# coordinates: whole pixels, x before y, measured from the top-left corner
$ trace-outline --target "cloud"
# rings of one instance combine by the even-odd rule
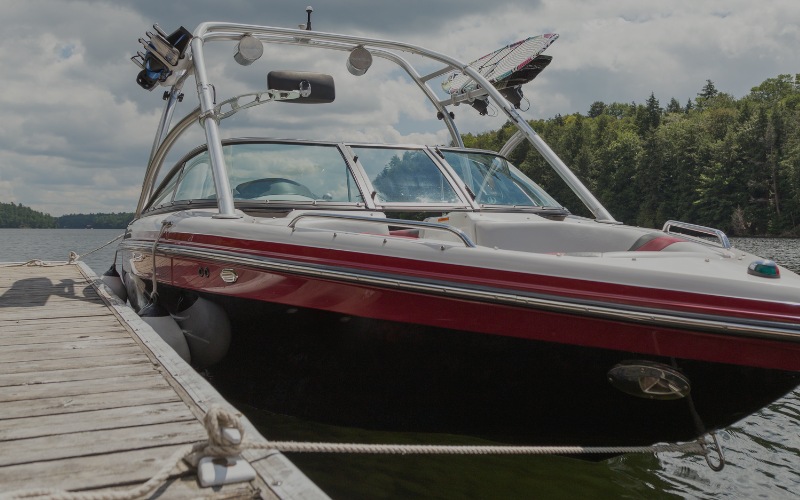
[[[145,93],[133,82],[138,69],[128,60],[140,47],[136,40],[157,21],[168,32],[182,25],[191,30],[206,20],[242,21],[292,27],[305,22],[307,1],[281,0],[194,0],[188,9],[186,3],[157,0],[31,0],[4,3],[0,26],[4,36],[0,49],[0,107],[0,201],[14,201],[57,215],[73,212],[134,210],[162,106],[161,88]],[[397,39],[470,61],[502,45],[536,34],[554,31],[562,36],[548,51],[554,62],[524,90],[531,107],[523,116],[529,119],[587,111],[593,101],[643,102],[653,92],[663,105],[673,96],[683,103],[696,95],[708,78],[721,90],[740,97],[765,79],[783,73],[795,73],[800,65],[800,26],[786,21],[800,17],[800,4],[792,0],[752,2],[741,0],[678,1],[657,3],[625,0],[605,4],[583,0],[495,1],[491,5],[475,0],[377,2],[362,0],[340,0],[336,2],[316,2],[313,23],[316,30]],[[284,138],[303,137],[329,140],[449,143],[448,133],[430,105],[406,76],[379,59],[363,78],[352,77],[344,68],[345,53],[292,50],[285,46],[271,47],[253,67],[243,68],[232,62],[233,43],[208,52],[220,54],[226,62],[209,68],[212,81],[217,82],[218,100],[265,87],[266,72],[277,68],[330,72],[337,80],[337,99],[333,105],[310,106],[270,103],[231,118],[224,123],[224,134],[265,135]],[[481,117],[467,105],[452,109],[462,132],[478,132],[501,127],[505,119]],[[169,156],[168,165],[205,139],[198,125]],[[193,78],[188,79],[179,115],[196,105]],[[439,66],[428,63],[421,71],[433,71]],[[438,92],[437,78],[429,83]]]

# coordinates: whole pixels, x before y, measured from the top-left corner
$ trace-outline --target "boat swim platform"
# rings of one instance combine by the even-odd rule
[[[85,264],[45,263],[35,262],[39,265],[0,264],[0,499],[14,491],[37,489],[67,490],[89,493],[107,489],[126,490],[150,480],[181,447],[208,439],[202,419],[212,405],[239,414],[203,377],[184,362],[156,333],[102,283],[96,274]],[[174,466],[167,480],[145,498],[328,498],[278,450],[243,450],[242,455],[257,472],[254,481],[201,489],[194,469],[182,461]],[[247,442],[267,442],[244,416],[239,415]]]

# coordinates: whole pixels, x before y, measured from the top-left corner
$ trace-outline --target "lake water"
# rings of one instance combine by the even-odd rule
[[[795,391],[757,413],[718,433],[728,464],[720,473],[710,470],[702,457],[678,454],[628,455],[600,462],[591,462],[561,457],[538,457],[394,456],[293,454],[289,457],[329,494],[337,498],[716,498],[732,499],[753,498],[800,498],[800,391]],[[387,433],[329,426],[275,414],[240,403],[235,394],[224,394],[252,420],[268,438],[279,440],[340,441],[390,443],[428,442],[433,443],[464,442],[460,437]],[[66,261],[71,250],[83,256],[121,234],[123,230],[82,230],[0,229],[0,261],[27,261],[33,259]],[[800,240],[735,238],[731,240],[736,247],[774,260],[800,273]],[[100,275],[109,267],[114,257],[115,243],[82,259]]]
[[[113,262],[116,248],[116,242],[109,245],[102,249],[90,254],[89,253],[120,235],[125,231],[121,229],[6,229],[0,228],[0,262],[25,262],[35,259],[46,261],[68,261],[71,250],[84,257],[80,258],[98,274],[103,274]]]

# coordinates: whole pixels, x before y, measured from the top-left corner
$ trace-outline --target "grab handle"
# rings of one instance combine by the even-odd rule
[[[475,243],[471,240],[467,234],[460,230],[449,225],[438,223],[419,221],[411,221],[399,219],[383,218],[376,218],[372,217],[324,213],[304,213],[295,217],[288,225],[294,231],[296,223],[301,219],[306,218],[326,218],[346,220],[352,220],[406,227],[413,228],[434,229],[447,231],[457,236],[463,242],[466,247],[472,248],[476,247]]]
[[[720,230],[708,227],[673,220],[669,220],[664,225],[662,231],[669,234],[674,234],[680,236],[708,245],[719,246],[725,249],[731,249],[731,244],[726,234]],[[679,232],[670,231],[672,227],[684,229],[697,233],[712,236],[718,239],[719,243],[715,245],[706,240]]]

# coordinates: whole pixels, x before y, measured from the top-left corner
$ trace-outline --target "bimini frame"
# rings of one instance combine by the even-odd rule
[[[186,55],[190,60],[183,74],[179,76],[169,92],[155,138],[136,214],[138,218],[154,189],[156,175],[167,152],[178,136],[198,119],[204,127],[211,165],[218,195],[219,218],[237,218],[225,166],[219,132],[220,110],[214,99],[214,85],[209,81],[204,54],[204,45],[211,42],[224,41],[238,41],[245,35],[253,36],[263,43],[284,44],[349,52],[358,47],[363,47],[373,56],[394,62],[404,70],[428,98],[449,130],[453,144],[463,147],[463,142],[448,107],[488,96],[519,130],[501,150],[506,155],[525,138],[530,142],[594,215],[598,221],[616,223],[612,216],[505,98],[474,68],[465,63],[443,54],[417,46],[399,42],[305,30],[219,22],[207,22],[199,25],[193,33],[190,52]],[[477,82],[477,90],[440,100],[428,84],[430,80],[457,70],[469,76]],[[170,130],[170,123],[185,79],[194,73],[200,105]],[[439,69],[421,76],[399,52],[411,53],[445,65]]]

